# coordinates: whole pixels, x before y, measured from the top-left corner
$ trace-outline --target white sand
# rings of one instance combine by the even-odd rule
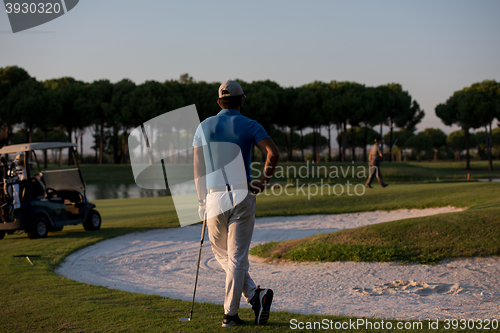
[[[447,261],[439,265],[399,265],[392,263],[356,263],[352,262],[267,264],[251,258],[250,273],[256,283],[276,291],[272,310],[286,310],[290,312],[406,319],[435,319],[456,318],[491,319],[500,317],[500,257],[489,257]],[[180,228],[163,229],[130,234],[101,242],[81,250],[67,257],[55,273],[81,282],[145,294],[154,294],[191,301],[201,234],[201,225]],[[323,232],[331,232],[343,229],[407,218],[459,211],[462,209],[446,207],[437,209],[384,211],[335,215],[326,215],[260,218],[256,222],[252,246],[262,242],[301,238]],[[224,292],[224,273],[213,257],[207,236],[202,256],[196,301],[223,304]],[[242,300],[242,307],[249,306]]]

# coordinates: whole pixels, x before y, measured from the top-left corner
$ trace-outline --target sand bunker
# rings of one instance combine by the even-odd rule
[[[406,281],[399,280],[397,281],[392,281],[379,286],[375,286],[371,288],[365,288],[361,287],[352,289],[353,294],[368,296],[374,296],[390,294],[399,294],[403,293],[407,294],[412,293],[421,296],[427,296],[435,294],[457,294],[464,290],[458,283],[454,284],[446,284],[442,283],[432,284],[428,284],[424,282]]]
[[[500,257],[491,257],[447,261],[439,265],[399,265],[392,263],[358,263],[350,262],[267,264],[251,258],[250,274],[260,286],[273,288],[275,292],[273,310],[286,310],[290,312],[406,319],[470,318],[477,319],[498,318],[500,314]],[[81,250],[67,257],[56,273],[81,282],[134,292],[191,300],[196,269],[201,225],[157,230],[130,234],[101,242]],[[319,233],[402,219],[458,211],[462,209],[447,207],[437,209],[384,211],[346,214],[261,218],[257,218],[252,245],[273,240],[277,241],[305,237]],[[203,250],[196,301],[223,304],[224,292],[224,273],[213,257],[208,241]],[[242,301],[243,308],[249,306]]]

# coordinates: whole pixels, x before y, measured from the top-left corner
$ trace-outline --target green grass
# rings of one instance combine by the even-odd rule
[[[426,263],[435,263],[447,258],[496,255],[500,255],[500,184],[456,183],[456,184],[394,185],[382,190],[378,187],[368,191],[364,196],[351,198],[343,196],[333,199],[330,207],[320,208],[326,206],[325,197],[300,203],[294,199],[290,202],[275,202],[270,198],[268,205],[275,205],[277,210],[281,209],[281,213],[291,212],[294,206],[300,206],[292,212],[299,214],[326,212],[331,213],[345,213],[358,211],[387,210],[402,208],[422,208],[448,206],[471,207],[466,211],[378,224],[326,234],[321,234],[298,240],[263,244],[252,249],[250,253],[268,259],[288,259],[296,261],[396,261]]]
[[[158,296],[137,294],[79,283],[54,274],[54,270],[70,253],[100,241],[135,231],[174,227],[178,225],[170,197],[95,201],[103,217],[103,228],[95,232],[85,232],[81,226],[71,226],[58,233],[50,233],[47,239],[29,240],[22,232],[6,236],[0,243],[0,282],[2,286],[2,296],[0,300],[0,332],[53,332],[57,331],[86,332],[112,331],[117,332],[208,332],[226,331],[221,329],[222,306],[208,303],[196,303],[193,322],[178,322],[179,318],[189,315],[190,302],[169,299]],[[383,190],[377,187],[362,196],[318,196],[307,200],[307,195],[287,196],[259,196],[257,216],[352,212],[377,209],[420,208],[451,205],[473,207],[467,212],[420,219],[422,223],[427,221],[430,229],[437,220],[449,224],[451,230],[455,224],[485,218],[484,223],[498,224],[498,198],[500,194],[500,184],[462,183],[458,184],[406,185],[394,185]],[[350,317],[340,316],[297,315],[286,312],[273,312],[268,326],[256,327],[252,324],[232,330],[236,332],[251,332],[289,330],[291,318],[301,321],[320,321],[325,318],[335,321],[345,321]],[[241,317],[251,321],[252,311],[243,308],[240,312]],[[402,330],[397,332],[436,332],[425,328],[424,330]],[[464,230],[464,239],[460,246],[468,246],[466,235],[474,236]],[[31,255],[33,266],[23,257],[18,255]],[[418,239],[410,239],[410,244],[416,243]],[[379,330],[367,330],[374,333]],[[389,224],[385,228],[390,231]]]
[[[291,196],[277,196],[273,192],[268,190],[259,197],[258,216],[300,215],[317,214],[333,214],[380,210],[392,210],[406,208],[423,208],[442,207],[450,205],[457,207],[471,207],[491,203],[497,203],[500,196],[500,183],[494,183],[465,182],[461,183],[403,184],[391,184],[388,188],[381,189],[379,185],[375,184],[372,189],[367,189],[363,195],[358,196],[354,194],[353,186],[350,186],[351,197],[345,193],[340,196],[334,196],[332,186],[329,196],[325,186],[322,196],[318,187],[318,194],[314,195],[315,188],[311,187],[312,191],[308,197],[307,185],[303,187],[305,195],[296,188],[287,189]],[[361,186],[358,186],[358,193],[362,193]]]

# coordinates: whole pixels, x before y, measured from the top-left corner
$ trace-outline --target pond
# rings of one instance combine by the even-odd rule
[[[86,184],[86,194],[89,201],[95,200],[106,199],[124,199],[133,198],[156,197],[169,195],[169,191],[165,190],[156,190],[144,189],[139,187],[135,184]]]

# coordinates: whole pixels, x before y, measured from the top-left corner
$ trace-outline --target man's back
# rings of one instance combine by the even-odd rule
[[[246,117],[241,115],[237,110],[231,109],[224,109],[215,116],[208,118],[200,124],[194,138],[194,146],[204,146],[204,156],[207,173],[213,172],[225,166],[228,156],[235,159],[236,155],[233,149],[229,149],[230,145],[225,143],[234,144],[238,146],[243,158],[247,181],[251,182],[250,173],[251,151],[252,146],[263,139],[270,137],[259,123]],[[207,187],[221,186],[226,184],[215,184],[213,179],[207,178]]]
[[[380,161],[380,153],[381,155],[380,149],[378,144],[377,143],[373,145],[370,151],[370,162],[372,163],[376,163],[374,162]]]

